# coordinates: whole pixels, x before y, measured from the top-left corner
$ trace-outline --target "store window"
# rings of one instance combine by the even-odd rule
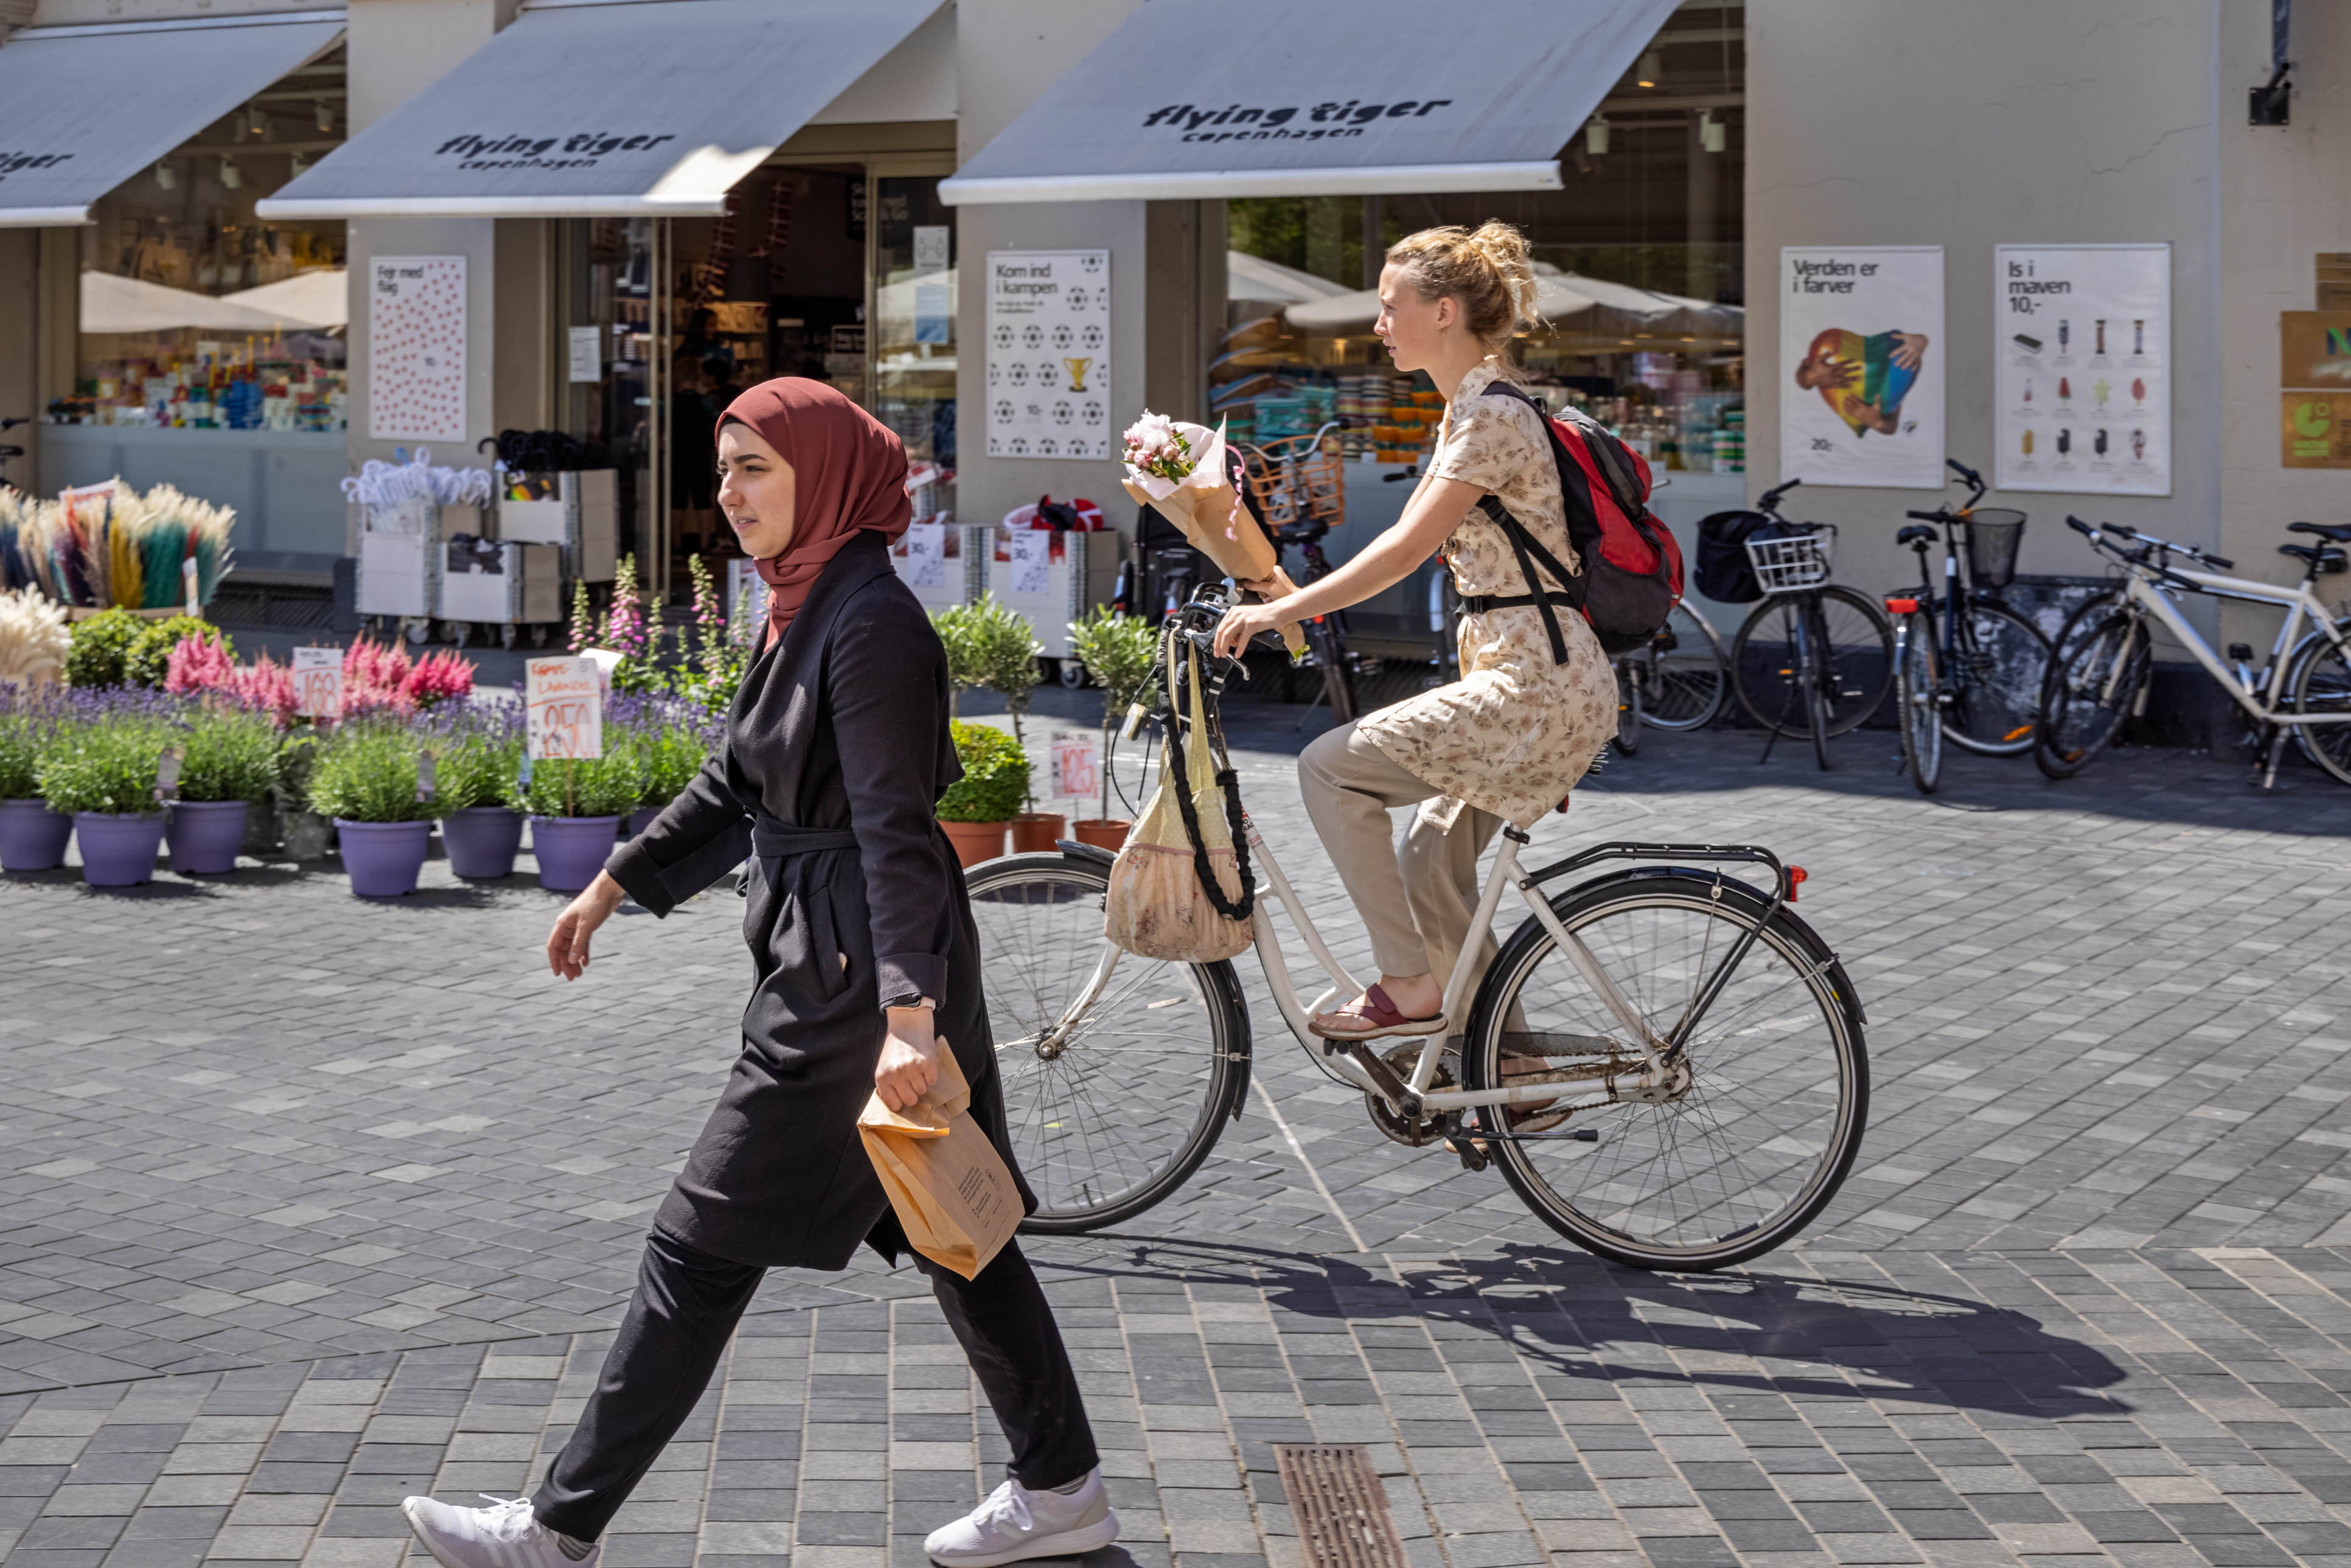
[[[902,437],[918,485],[914,495],[918,515],[952,510],[956,446],[956,262],[952,211],[938,200],[936,177],[885,177],[875,181],[874,281],[877,304],[873,349],[874,414]]]
[[[275,84],[96,204],[94,224],[79,230],[80,272],[73,391],[50,402],[51,423],[134,427],[328,433],[345,428],[347,302],[343,222],[259,222],[253,207],[343,139],[344,53],[340,49]]]

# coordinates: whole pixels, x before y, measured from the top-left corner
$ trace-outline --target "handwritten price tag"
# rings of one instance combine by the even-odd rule
[[[1052,790],[1057,797],[1092,798],[1100,792],[1099,757],[1099,736],[1092,731],[1053,731],[1050,737]]]
[[[595,759],[601,757],[601,715],[604,679],[595,661],[583,657],[531,657],[527,665],[526,693],[528,756],[533,762],[557,758]]]
[[[342,650],[331,647],[298,647],[293,650],[292,676],[297,699],[296,715],[315,719],[336,719],[341,716]]]

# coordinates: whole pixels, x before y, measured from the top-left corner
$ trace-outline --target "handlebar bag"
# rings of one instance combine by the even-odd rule
[[[1729,511],[1709,515],[1698,525],[1696,582],[1700,594],[1722,603],[1747,603],[1761,600],[1764,595],[1753,570],[1745,543],[1771,520],[1764,514],[1752,511]]]

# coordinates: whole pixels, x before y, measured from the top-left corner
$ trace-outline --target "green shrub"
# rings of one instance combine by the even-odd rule
[[[124,608],[111,608],[73,624],[67,663],[68,684],[83,688],[125,685],[124,663],[131,647],[148,624]]]
[[[1159,636],[1156,627],[1141,618],[1118,614],[1106,606],[1098,606],[1086,616],[1070,625],[1072,650],[1103,695],[1102,743],[1097,764],[1102,781],[1101,811],[1105,819],[1109,813],[1111,736],[1123,722],[1127,708],[1148,693],[1157,657]]]
[[[991,727],[957,720],[950,724],[954,745],[965,774],[945,792],[935,812],[941,821],[974,822],[1005,821],[1019,814],[1028,796],[1030,765],[1022,746],[1010,736]]]
[[[470,808],[507,806],[525,753],[524,720],[518,706],[491,707],[469,702],[454,702],[444,705],[420,722],[421,745],[435,756],[435,800],[442,814]]]
[[[40,797],[55,810],[67,813],[146,814],[162,810],[155,792],[159,765],[165,748],[185,738],[179,727],[163,710],[126,706],[65,731],[36,761],[36,783]]]
[[[234,658],[234,646],[227,635],[216,625],[199,617],[178,615],[158,622],[144,623],[123,654],[121,677],[123,684],[158,687],[164,684],[172,651],[183,638],[193,638],[216,643],[226,656]]]
[[[37,770],[41,758],[62,743],[68,734],[67,706],[54,694],[34,693],[0,682],[0,800],[28,800],[37,797]]]
[[[417,800],[420,736],[405,724],[385,719],[344,720],[317,750],[308,776],[308,809],[327,817],[359,822],[393,822],[423,820],[437,816],[442,809],[437,800]]]
[[[643,801],[649,770],[644,748],[635,738],[608,728],[605,732],[605,756],[595,760],[553,759],[533,763],[528,782],[517,781],[510,791],[509,803],[530,815],[552,817],[623,816]]]
[[[974,606],[958,604],[930,612],[930,620],[945,649],[950,688],[951,715],[963,691],[986,684],[987,669],[977,635]]]
[[[186,748],[179,785],[180,798],[190,801],[213,802],[237,800],[257,802],[265,799],[277,777],[277,733],[268,713],[217,704],[192,712],[182,742]]]

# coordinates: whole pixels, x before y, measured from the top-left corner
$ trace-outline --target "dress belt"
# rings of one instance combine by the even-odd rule
[[[764,860],[779,859],[825,851],[853,848],[859,843],[854,831],[847,829],[820,830],[799,827],[763,815],[753,820],[753,853]]]

